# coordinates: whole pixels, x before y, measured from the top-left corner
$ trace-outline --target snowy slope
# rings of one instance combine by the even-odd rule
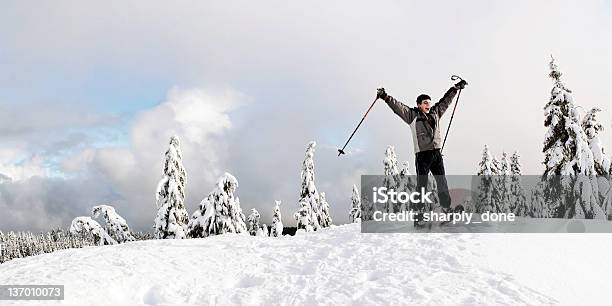
[[[294,237],[266,238],[230,234],[202,239],[141,241],[119,245],[68,250],[8,262],[0,266],[0,284],[65,284],[65,305],[132,305],[155,304],[164,305],[215,304],[285,305],[336,304],[514,304],[570,304],[605,303],[612,291],[610,256],[612,249],[612,235],[534,234],[361,234],[357,224],[336,227]]]

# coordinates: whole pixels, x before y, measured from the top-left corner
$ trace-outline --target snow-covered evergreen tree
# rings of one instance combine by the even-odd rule
[[[349,213],[349,221],[352,223],[360,223],[361,221],[361,199],[359,191],[356,185],[353,185],[351,200],[352,204],[351,209]]]
[[[476,211],[472,198],[466,198],[461,205],[463,206],[465,212],[468,213],[475,213]]]
[[[536,218],[547,218],[551,217],[551,215],[548,206],[545,202],[543,191],[544,186],[540,182],[531,192],[530,199],[529,216]]]
[[[312,224],[314,223],[311,221],[312,215],[312,210],[309,202],[303,201],[299,202],[300,207],[298,211],[294,215],[295,220],[296,218],[297,224],[297,230],[303,230],[309,232],[314,231]]]
[[[326,200],[325,192],[321,192],[320,195],[320,203],[319,210],[320,208],[319,214],[318,214],[320,227],[323,228],[330,227],[332,224],[332,219],[330,213],[330,206],[328,202]]]
[[[548,130],[545,136],[544,147],[543,151],[545,155],[544,163],[545,167],[544,175],[573,175],[577,174],[590,175],[595,172],[593,157],[588,145],[588,139],[581,126],[580,119],[571,94],[571,90],[567,89],[560,79],[562,75],[553,59],[550,63],[550,67],[551,71],[549,75],[554,80],[554,85],[551,91],[551,97],[545,108],[545,126]]]
[[[182,152],[180,148],[180,142],[177,136],[173,136],[170,140],[169,147],[165,154],[165,159],[162,174],[162,178],[158,185],[156,195],[156,202],[158,210],[154,225],[155,237],[158,239],[181,239],[186,237],[187,224],[189,217],[184,205],[186,177],[186,172],[182,162]]]
[[[111,237],[119,243],[122,243],[136,240],[132,234],[127,224],[126,220],[122,217],[115,211],[114,207],[107,205],[99,205],[93,207],[92,212],[92,218],[95,219],[101,216],[104,218],[106,225],[105,227],[107,232]]]
[[[610,158],[606,152],[600,138],[600,132],[604,131],[603,125],[597,120],[597,114],[602,110],[596,107],[590,110],[585,116],[582,122],[582,126],[588,140],[589,146],[593,155],[595,166],[595,170],[598,176],[599,199],[601,200],[601,206],[604,213],[608,219],[612,219],[612,176],[610,175],[612,171]]]
[[[527,202],[525,192],[521,184],[522,168],[520,162],[520,154],[516,150],[510,158],[510,180],[509,195],[510,211],[515,213],[515,215],[520,216],[530,216],[530,211],[529,205]]]
[[[489,211],[494,211],[494,207],[496,206],[494,193],[495,193],[495,176],[497,173],[497,167],[494,163],[494,160],[487,145],[485,145],[482,156],[482,160],[479,164],[479,169],[477,173],[479,177],[480,183],[478,187],[478,200],[475,206],[476,213],[481,213]]]
[[[590,110],[585,116],[582,122],[582,126],[587,137],[588,143],[594,159],[596,173],[599,175],[608,175],[610,172],[611,162],[609,157],[606,153],[600,138],[599,135],[603,130],[603,126],[597,119],[597,113],[602,111],[596,107]]]
[[[117,243],[104,229],[99,223],[87,216],[80,216],[82,217],[77,217],[71,222],[70,231],[73,234],[90,234],[94,237],[96,245],[113,245]]]
[[[417,180],[415,175],[411,175],[410,170],[410,163],[407,161],[405,161],[400,168],[399,177],[399,182],[398,191],[409,192],[416,191]],[[406,204],[400,204],[399,211],[404,211],[410,208],[406,206]],[[437,198],[437,193],[436,196]]]
[[[66,232],[62,229],[53,229],[49,232],[45,233],[34,234],[30,232],[14,232],[4,233],[0,230],[0,264],[7,261],[17,258],[21,258],[54,252],[59,250],[89,246],[103,245],[105,241],[103,235],[94,236],[91,231],[83,229],[83,224],[87,224],[90,222],[82,220],[84,222],[75,222],[75,232]],[[107,239],[106,243],[110,244],[113,242]],[[84,226],[89,229],[96,226]],[[99,233],[104,233],[101,231],[93,231]]]
[[[320,197],[315,184],[314,157],[316,142],[313,141],[308,144],[306,151],[304,160],[302,164],[301,177],[301,186],[300,197],[298,201],[300,207],[298,211],[294,214],[294,218],[298,221],[298,229],[304,229],[307,231],[317,230],[320,226],[319,222],[320,202]]]
[[[545,170],[543,179],[547,181],[544,190],[544,196],[548,205],[552,210],[552,217],[575,218],[605,218],[605,214],[598,201],[598,185],[595,176],[595,163],[592,152],[589,146],[588,138],[582,127],[580,117],[570,92],[560,80],[562,74],[552,59],[550,63],[550,76],[554,83],[549,102],[545,105],[545,125],[548,129],[545,138],[544,145],[545,161],[544,159]]]
[[[272,227],[270,232],[270,236],[275,237],[281,237],[282,235],[283,229],[284,227],[282,221],[282,217],[280,207],[281,201],[275,201],[275,205],[274,212],[272,219]]]
[[[262,233],[264,237],[269,237],[269,235],[268,226],[264,223],[262,226]]]
[[[511,201],[510,188],[510,184],[511,168],[509,159],[506,152],[502,152],[502,158],[497,163],[497,175],[494,180],[495,181],[494,196],[496,200],[495,203],[494,211],[504,213],[510,212]]]
[[[213,191],[205,198],[201,202],[198,209],[193,214],[188,225],[188,230],[189,236],[194,238],[205,237],[227,233],[247,233],[247,228],[245,222],[245,217],[240,206],[239,198],[234,195],[238,186],[238,181],[234,176],[226,172],[219,178]]]
[[[254,208],[251,209],[251,213],[247,218],[247,227],[251,236],[256,236],[257,232],[260,227],[260,215],[258,211]]]
[[[384,171],[383,186],[387,188],[387,190],[392,190],[399,191],[400,183],[400,170],[399,172],[397,157],[395,151],[394,146],[390,145],[385,149],[385,157],[383,161]],[[396,212],[400,210],[401,203],[395,203],[395,204],[389,201],[385,204],[384,211],[389,212]]]
[[[603,192],[600,193],[604,196],[602,196],[602,209],[607,216],[608,220],[612,220],[612,182],[608,181],[608,189]]]
[[[399,175],[402,176],[407,176],[411,175],[410,168],[410,162],[406,161],[404,161],[399,169]]]

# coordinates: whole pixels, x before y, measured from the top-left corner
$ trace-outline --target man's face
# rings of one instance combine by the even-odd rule
[[[417,104],[417,106],[421,111],[425,113],[429,113],[429,111],[431,106],[431,102],[429,99],[425,99],[419,104]]]

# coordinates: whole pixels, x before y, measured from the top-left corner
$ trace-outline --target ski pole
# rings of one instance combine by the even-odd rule
[[[447,130],[445,136],[441,150],[441,154],[442,153],[448,136],[450,129],[454,116],[459,100],[461,93],[462,89],[459,89],[459,91],[457,97],[456,102],[453,109]],[[452,75],[451,78],[452,81],[461,80],[459,81],[463,80],[462,78],[456,75]]]
[[[338,149],[338,156],[345,154],[344,150],[356,132],[365,119],[366,117],[377,101],[379,97],[375,97],[377,98],[375,99],[367,110],[354,130],[344,145],[341,149]]]

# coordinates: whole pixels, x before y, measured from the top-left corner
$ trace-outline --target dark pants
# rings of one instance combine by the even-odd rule
[[[440,205],[444,208],[450,208],[451,204],[451,200],[448,189],[442,155],[439,148],[432,150],[424,151],[416,153],[417,191],[421,191],[421,187],[427,188],[428,178],[429,171],[433,174],[437,184],[438,197],[440,201]]]

